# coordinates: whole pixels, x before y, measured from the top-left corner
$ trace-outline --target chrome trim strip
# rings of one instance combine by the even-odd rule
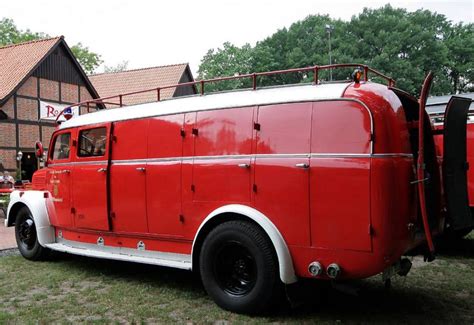
[[[49,167],[62,166],[81,165],[93,165],[106,164],[109,162],[106,160],[100,160],[95,161],[89,161],[79,162],[81,161],[76,162],[72,162],[56,163],[52,163],[47,166]]]
[[[339,157],[344,158],[369,158],[374,155],[372,155],[368,153],[366,154],[346,153],[311,153],[311,158],[335,158]]]
[[[381,153],[379,154],[372,154],[372,157],[375,158],[393,157],[400,157],[413,158],[413,154],[403,153]]]
[[[300,154],[265,154],[243,155],[226,155],[204,156],[171,157],[161,158],[139,159],[115,160],[111,161],[112,165],[127,165],[150,164],[154,164],[166,162],[196,161],[205,160],[241,159],[266,159],[289,158],[299,158],[303,159],[314,158],[383,158],[400,157],[413,158],[413,154],[403,153],[385,153],[373,154],[367,153],[363,154],[351,153],[302,153]],[[92,165],[105,164],[108,162],[104,160],[105,161],[81,162],[74,162],[50,164],[49,167],[75,165]]]
[[[211,156],[195,156],[190,158],[193,158],[195,160],[207,160],[218,159],[222,159],[222,157],[226,157],[228,159],[250,159],[254,157],[256,155],[215,155]]]
[[[258,154],[254,155],[255,158],[262,159],[271,158],[269,159],[280,158],[310,158],[311,154],[309,153],[302,153],[300,154]]]

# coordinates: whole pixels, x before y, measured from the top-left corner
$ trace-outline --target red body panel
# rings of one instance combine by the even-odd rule
[[[379,273],[399,259],[403,253],[419,244],[408,224],[417,222],[416,188],[409,183],[415,179],[414,164],[404,110],[397,96],[385,86],[361,83],[349,85],[342,99],[338,100],[275,104],[266,106],[219,109],[117,122],[107,125],[114,137],[108,143],[106,156],[80,159],[75,148],[70,162],[74,163],[71,175],[58,174],[61,185],[72,184],[69,201],[53,202],[54,210],[50,214],[53,226],[63,230],[63,238],[96,244],[98,234],[103,237],[107,245],[136,248],[137,240],[144,241],[148,250],[190,254],[193,240],[204,219],[214,210],[227,204],[240,204],[252,207],[264,214],[279,230],[289,248],[297,275],[309,278],[308,264],[316,260],[323,264],[338,263],[343,271],[342,278],[361,278]],[[63,166],[58,161],[49,161],[48,176]],[[72,138],[76,141],[81,129],[74,129]],[[108,173],[97,173],[98,168],[108,168]],[[52,193],[55,189],[49,184],[47,190]],[[61,192],[58,197],[67,198],[67,194]],[[71,207],[76,208],[72,219]]]
[[[112,162],[110,166],[110,206],[112,218],[112,230],[121,232],[144,233],[148,233],[146,194],[146,183],[147,167],[146,162],[132,161],[147,158],[147,149],[149,120],[135,120],[114,123],[113,134]]]
[[[183,136],[180,134],[183,128],[184,118],[183,114],[151,118],[149,122],[148,147],[148,157],[151,159],[158,159],[162,158],[177,159],[169,161],[151,161],[147,162],[146,182],[146,194],[147,216],[149,231],[152,234],[182,237],[184,232],[182,219],[181,180],[182,160],[178,158],[181,157],[183,152]]]
[[[474,208],[474,123],[468,123],[467,126],[467,160],[470,166],[467,173],[468,177],[468,187],[469,205]]]
[[[467,129],[467,160],[469,164],[469,169],[467,170],[468,184],[468,188],[469,206],[474,208],[474,123],[468,121],[466,131]],[[434,138],[437,154],[441,161],[444,153],[443,150],[444,145],[443,142],[443,134],[435,134]],[[434,128],[436,130],[443,130],[443,125],[435,125]]]

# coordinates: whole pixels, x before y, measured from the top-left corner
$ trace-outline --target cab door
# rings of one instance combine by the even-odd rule
[[[71,207],[72,201],[71,191],[72,179],[72,173],[71,152],[72,140],[75,134],[74,130],[68,130],[55,133],[53,138],[48,157],[48,171],[46,177],[46,187],[50,195],[50,200],[47,206],[52,225],[62,227],[72,227],[74,223]]]
[[[72,211],[74,215],[75,227],[80,228],[99,230],[109,230],[108,206],[107,195],[109,171],[109,147],[110,123],[88,126],[80,128],[77,132],[77,149],[75,155],[75,162],[73,170],[72,192],[73,202],[73,206]]]
[[[113,136],[111,157],[110,174],[110,197],[112,230],[116,232],[141,233],[148,233],[146,201],[146,178],[148,174],[147,165],[145,161],[147,157],[147,140],[149,119],[138,119],[118,122],[114,123],[112,132]]]

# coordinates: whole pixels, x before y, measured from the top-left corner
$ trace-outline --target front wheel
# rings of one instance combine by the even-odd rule
[[[281,292],[281,283],[279,277],[277,258],[272,244],[267,235],[258,227],[249,222],[241,221],[229,221],[218,226],[211,231],[203,243],[200,259],[200,269],[202,281],[207,292],[220,307],[234,312],[255,314],[266,311],[273,303],[277,302]]]
[[[49,250],[43,247],[39,244],[37,235],[36,226],[33,218],[30,211],[27,207],[22,207],[19,211],[16,217],[15,226],[15,232],[17,245],[20,252],[23,257],[29,260],[40,260],[44,259],[48,256]]]

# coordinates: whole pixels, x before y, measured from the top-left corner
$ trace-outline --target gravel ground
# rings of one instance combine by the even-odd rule
[[[17,248],[14,248],[10,249],[0,250],[0,257],[7,256],[19,255],[19,252]]]

